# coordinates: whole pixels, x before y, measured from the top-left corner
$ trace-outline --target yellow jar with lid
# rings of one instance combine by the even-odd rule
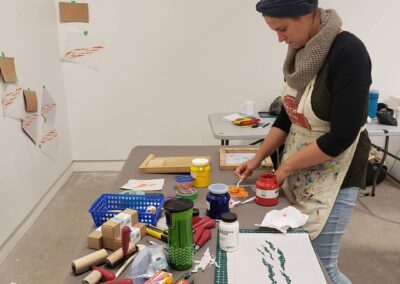
[[[191,175],[194,179],[193,186],[198,188],[207,187],[210,185],[211,175],[211,171],[209,163],[209,160],[204,158],[197,158],[192,160],[191,171]]]

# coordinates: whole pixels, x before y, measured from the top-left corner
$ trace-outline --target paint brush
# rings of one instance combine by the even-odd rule
[[[233,203],[232,203],[231,207],[232,206],[231,208],[233,208],[237,206],[241,205],[254,201],[256,197],[254,197],[256,196],[252,197],[246,200],[242,201],[236,201]]]

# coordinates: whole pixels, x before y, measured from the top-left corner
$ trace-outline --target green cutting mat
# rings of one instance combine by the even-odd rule
[[[216,267],[215,272],[214,279],[214,283],[217,284],[226,284],[228,283],[227,260],[227,253],[219,248],[219,234],[218,232],[217,244],[216,261],[219,267]],[[273,229],[265,228],[261,228],[263,229],[240,229],[240,233],[242,234],[251,233],[281,233],[280,231]],[[306,233],[306,231],[302,230],[288,230],[287,233]]]

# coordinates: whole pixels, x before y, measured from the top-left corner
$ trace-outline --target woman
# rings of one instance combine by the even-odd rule
[[[234,172],[240,178],[246,178],[258,167],[263,159],[269,156],[281,145],[285,144],[284,157],[276,173],[278,181],[290,202],[294,203],[298,209],[310,216],[305,228],[309,233],[314,248],[324,265],[333,283],[352,283],[338,270],[337,261],[340,241],[356,201],[359,189],[365,187],[366,170],[370,143],[365,126],[368,110],[368,94],[371,81],[371,63],[367,50],[361,41],[351,33],[341,30],[341,19],[334,10],[325,10],[318,8],[318,0],[261,0],[255,7],[263,16],[268,26],[277,33],[279,41],[288,44],[288,50],[283,69],[285,81],[281,95],[283,105],[281,112],[254,158],[239,166]]]

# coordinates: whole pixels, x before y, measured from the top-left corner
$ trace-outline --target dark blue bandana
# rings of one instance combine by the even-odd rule
[[[288,18],[301,16],[310,13],[317,8],[318,4],[318,0],[260,0],[256,5],[256,10],[266,16],[282,18]]]

